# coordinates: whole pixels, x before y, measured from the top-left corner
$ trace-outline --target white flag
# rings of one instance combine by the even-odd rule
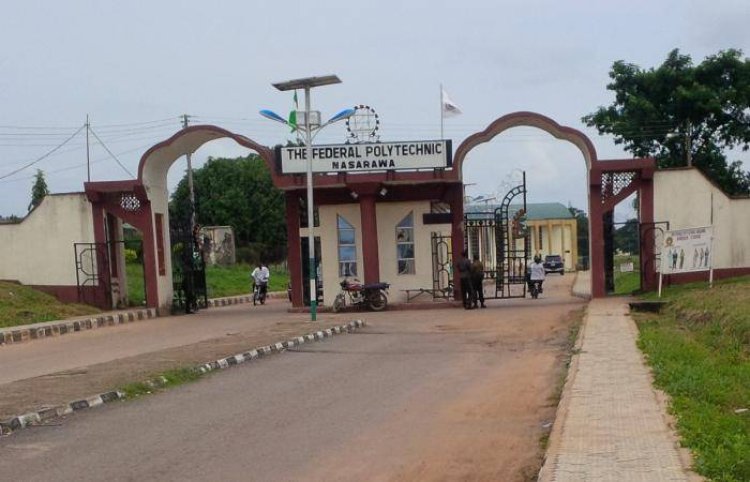
[[[451,100],[444,89],[440,89],[442,90],[442,109],[443,115],[447,117],[454,116],[462,114],[461,110],[457,104]]]

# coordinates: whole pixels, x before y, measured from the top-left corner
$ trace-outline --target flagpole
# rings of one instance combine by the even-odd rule
[[[443,99],[443,87],[442,83],[439,84],[440,92],[440,139],[443,140],[444,138],[444,117],[443,110],[444,112]]]

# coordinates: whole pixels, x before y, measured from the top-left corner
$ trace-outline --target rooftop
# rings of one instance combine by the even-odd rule
[[[564,219],[569,219],[574,217],[566,206],[561,203],[527,203],[527,220]],[[501,208],[500,204],[467,204],[465,207],[465,214],[469,217],[477,214],[494,213],[496,209]],[[509,211],[511,217],[523,206],[520,204],[511,204]]]

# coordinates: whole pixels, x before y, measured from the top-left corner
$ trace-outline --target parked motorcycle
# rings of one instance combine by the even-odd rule
[[[347,303],[353,306],[362,306],[374,311],[380,311],[386,308],[387,304],[387,291],[390,285],[389,283],[384,283],[362,284],[355,280],[351,281],[344,279],[340,284],[342,290],[335,298],[332,308],[334,312],[338,312],[346,307]]]

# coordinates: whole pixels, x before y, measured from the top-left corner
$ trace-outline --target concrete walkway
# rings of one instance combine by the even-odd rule
[[[545,463],[539,475],[539,481],[677,481],[700,480],[685,468],[689,463],[680,452],[677,439],[668,425],[664,409],[652,386],[650,373],[636,344],[637,328],[628,313],[628,305],[622,297],[591,300],[579,342],[580,353],[574,357],[551,437]]]

